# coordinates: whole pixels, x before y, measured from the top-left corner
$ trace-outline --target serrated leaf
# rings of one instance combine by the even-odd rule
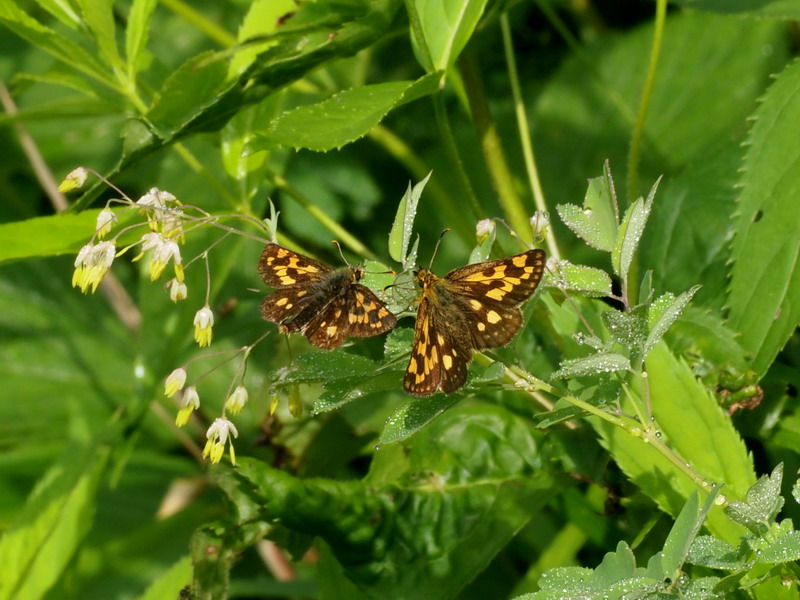
[[[784,503],[780,492],[783,470],[783,463],[779,463],[770,475],[763,475],[747,492],[745,501],[731,501],[725,508],[726,515],[733,521],[745,526],[756,535],[761,536],[765,535]]]
[[[150,22],[157,0],[133,0],[128,17],[125,40],[126,48],[127,74],[133,79],[143,69],[146,62],[147,52],[146,48],[149,32]]]
[[[734,571],[742,568],[745,564],[744,560],[747,547],[742,545],[738,551],[725,541],[709,536],[698,536],[692,544],[687,559],[691,564],[713,568]]]
[[[748,148],[742,168],[741,193],[738,200],[738,216],[731,257],[729,301],[731,327],[742,334],[740,340],[743,347],[755,355],[751,366],[759,375],[763,375],[800,322],[800,240],[796,226],[800,221],[800,173],[796,167],[800,158],[800,148],[791,132],[800,126],[800,63],[795,62],[776,78],[754,115],[753,126],[747,140]]]
[[[406,192],[401,198],[389,236],[389,254],[397,262],[403,264],[405,270],[408,259],[408,247],[412,236],[413,226],[420,198],[423,191],[432,174],[430,171],[425,178],[412,187],[410,183]]]
[[[640,198],[630,206],[625,215],[618,231],[616,243],[612,255],[612,264],[616,272],[622,279],[626,279],[635,254],[637,250],[652,207],[653,201],[659,182],[657,181],[651,189],[646,199]]]
[[[617,343],[630,350],[639,350],[644,344],[647,334],[647,307],[643,306],[639,306],[629,311],[621,311],[613,310],[607,311],[602,314],[603,321],[607,327],[610,337]]]
[[[655,345],[678,318],[684,309],[701,286],[694,287],[675,298],[670,294],[666,294],[655,301],[649,309],[647,317],[649,330],[644,346],[644,354],[646,355]]]
[[[595,354],[580,358],[563,361],[560,367],[551,377],[553,379],[585,376],[630,369],[631,367],[628,357],[617,353],[609,352],[599,352]]]
[[[758,551],[757,557],[759,562],[771,564],[783,564],[800,560],[800,531],[790,531],[780,536],[777,540],[771,543]]]
[[[429,398],[412,400],[399,408],[388,418],[379,439],[379,445],[394,443],[404,440],[422,429],[460,400],[460,396],[439,394]]]
[[[100,50],[100,55],[104,57],[107,64],[113,69],[118,69],[122,67],[116,42],[114,16],[112,10],[113,0],[79,0],[84,20],[96,42]]]
[[[250,151],[269,150],[280,146],[324,152],[339,148],[364,136],[392,110],[404,104],[435,92],[438,88],[439,76],[434,73],[415,81],[396,81],[370,85],[343,91],[320,103],[301,106],[285,113],[273,121],[265,134],[257,137],[250,145]]]
[[[552,271],[553,275],[545,274],[544,285],[555,287],[589,297],[608,297],[612,292],[612,284],[610,276],[603,270],[582,265],[576,265],[561,259]]]
[[[340,351],[333,351],[329,352],[307,352],[297,357],[296,362],[296,367],[279,379],[279,383],[298,383],[325,382],[346,379],[363,379],[372,375],[377,367],[377,363],[369,358]]]
[[[617,233],[617,226],[614,208],[608,181],[605,177],[591,178],[585,196],[583,208],[571,204],[557,205],[557,210],[563,222],[589,245],[601,251],[610,252],[614,249]]]

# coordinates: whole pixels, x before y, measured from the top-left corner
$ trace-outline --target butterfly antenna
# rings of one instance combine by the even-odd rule
[[[428,269],[431,270],[435,256],[437,253],[440,244],[445,234],[450,231],[450,228],[445,228],[441,233],[438,239],[433,252]]]
[[[337,246],[337,248],[342,259],[344,263],[348,266],[350,266],[350,264],[344,256],[340,243],[336,240],[332,240],[332,243]]]

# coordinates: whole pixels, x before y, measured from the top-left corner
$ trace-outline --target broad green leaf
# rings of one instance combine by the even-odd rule
[[[437,89],[439,78],[437,74],[432,74],[415,81],[399,81],[375,84],[343,91],[320,103],[301,106],[285,113],[272,122],[268,131],[251,144],[250,151],[267,150],[281,146],[298,149],[303,148],[322,152],[340,148],[364,136],[393,109],[403,104],[433,93]]]
[[[618,353],[608,352],[598,352],[598,353],[580,358],[566,360],[562,361],[560,368],[552,374],[551,379],[578,377],[631,369],[629,358]]]
[[[122,67],[116,43],[114,16],[112,10],[113,0],[79,0],[84,20],[96,42],[104,61],[113,71]]]
[[[236,181],[247,182],[249,178],[254,181],[263,180],[269,154],[264,152],[254,153],[246,153],[245,149],[265,127],[278,111],[282,97],[282,94],[275,94],[257,105],[239,111],[234,118],[230,120],[222,130],[222,160],[227,175]]]
[[[79,14],[75,11],[75,7],[68,3],[62,2],[58,0],[37,0],[37,4],[43,8],[65,25],[74,30],[78,30],[82,24],[82,20]]]
[[[800,158],[800,148],[791,132],[800,125],[800,63],[794,63],[778,76],[754,115],[753,126],[747,140],[748,149],[742,169],[735,236],[731,253],[730,286],[728,301],[731,328],[741,333],[740,341],[743,347],[754,354],[752,367],[760,376],[764,375],[777,354],[795,330],[800,320],[800,240],[796,226],[800,221],[800,172],[795,168]]]
[[[679,317],[692,298],[699,288],[699,286],[695,286],[674,299],[671,294],[663,296],[655,301],[649,308],[647,317],[649,331],[644,346],[644,354],[647,354],[663,336],[666,332]],[[665,302],[660,302],[661,298],[665,298]]]
[[[676,4],[683,5],[691,9],[723,13],[744,13],[757,18],[774,18],[790,20],[800,20],[800,6],[793,0],[674,0]]]
[[[162,139],[168,139],[180,133],[185,126],[217,101],[227,86],[226,78],[227,65],[220,55],[210,52],[205,52],[192,57],[171,74],[166,80],[157,94],[150,110],[146,116],[148,121]]]
[[[607,176],[590,179],[584,200],[583,208],[570,204],[558,205],[557,210],[563,222],[589,245],[601,251],[610,252],[614,249],[618,227],[615,207],[613,202],[609,175]]]
[[[646,186],[660,175],[674,174],[693,162],[704,162],[723,140],[738,132],[773,73],[783,68],[788,57],[788,47],[782,24],[765,20],[746,20],[701,13],[683,13],[676,11],[668,15],[656,79],[645,126],[640,180]],[[623,187],[630,137],[639,103],[653,39],[652,22],[617,36],[601,36],[568,59],[539,94],[532,122],[536,123],[534,146],[548,149],[536,156],[545,194],[553,205],[575,202],[585,194],[587,174],[596,172],[605,159],[609,159],[620,198],[635,197],[647,190],[640,189],[627,192]],[[718,102],[730,94],[731,81],[738,81],[736,102]],[[671,289],[687,289],[699,281],[691,279]],[[704,198],[701,194],[686,200],[702,204]]]
[[[417,598],[422,591],[431,600],[452,598],[476,573],[483,569],[559,488],[539,450],[540,438],[523,420],[501,408],[486,404],[452,410],[400,448],[394,446],[378,451],[366,481],[335,481],[319,479],[299,479],[261,463],[243,458],[233,481],[220,480],[220,484],[245,511],[254,504],[261,507],[264,517],[298,533],[320,536],[328,545],[349,579],[371,598]]]
[[[658,185],[658,180],[651,189],[646,199],[641,198],[634,202],[626,212],[617,234],[616,244],[612,253],[612,264],[616,274],[622,278],[626,279],[635,254],[642,236],[652,207],[653,201]]]
[[[25,258],[57,255],[67,253],[77,253],[80,248],[90,240],[95,230],[99,210],[88,210],[77,214],[68,213],[50,216],[33,218],[23,221],[0,224],[0,263]],[[64,272],[65,281],[72,274]]]
[[[684,563],[687,559],[692,545],[716,499],[722,487],[718,485],[708,494],[702,506],[700,506],[697,492],[692,493],[676,519],[664,545],[664,549],[652,557],[648,566],[657,564],[660,571],[660,577],[652,572],[648,572],[651,576],[659,578],[668,578],[673,581],[678,578]]]
[[[325,382],[351,378],[365,378],[373,375],[377,365],[373,360],[365,357],[340,351],[333,351],[329,352],[307,352],[298,356],[296,360],[297,366],[277,382],[280,383],[298,383]]]
[[[610,310],[603,313],[602,317],[612,340],[629,350],[638,352],[644,345],[647,334],[647,306],[639,306],[629,311]]]
[[[648,354],[646,361],[652,408],[662,438],[678,456],[690,462],[692,467],[708,481],[725,485],[725,493],[728,498],[741,498],[755,481],[751,459],[741,438],[716,400],[696,379],[686,364],[672,355],[664,344],[660,343]],[[685,473],[646,443],[617,428],[601,423],[597,423],[605,445],[627,476],[664,510],[676,517],[696,485]],[[706,525],[714,535],[732,544],[737,544],[742,531],[732,524],[721,511],[715,509],[710,512]]]
[[[553,271],[553,275],[545,274],[545,285],[554,287],[588,297],[609,297],[612,292],[612,284],[610,276],[603,270],[582,265],[576,265],[562,259]]]
[[[735,212],[736,183],[740,166],[745,151],[739,138],[724,144],[702,160],[690,163],[684,171],[662,184],[649,221],[650,226],[640,245],[640,266],[653,271],[654,289],[677,292],[699,284],[703,285],[694,300],[700,305],[721,310],[727,296],[730,242],[732,223],[729,217]]]
[[[73,448],[60,464],[54,465],[40,481],[25,509],[16,522],[3,536],[0,546],[0,599],[42,598],[54,584],[71,559],[89,528],[94,512],[95,493],[106,462],[104,453],[98,458],[95,448]]]
[[[401,199],[393,223],[389,236],[389,252],[392,259],[404,266],[404,270],[415,265],[408,265],[410,256],[408,250],[412,235],[414,222],[420,198],[424,189],[432,174],[432,171],[412,188],[410,182],[406,192]],[[416,260],[416,252],[412,252],[414,260]]]
[[[420,30],[412,28],[414,35],[424,35],[424,45],[432,62],[432,71],[446,71],[452,66],[471,36],[487,4],[487,0],[411,0],[411,5],[419,22]],[[416,52],[420,52],[420,41],[414,38]],[[427,60],[421,60],[421,64],[427,69]]]
[[[137,74],[144,69],[149,57],[146,46],[148,39],[152,16],[157,0],[133,0],[128,17],[125,40],[126,48],[127,74],[134,81]]]
[[[712,312],[689,305],[681,314],[679,319],[671,327],[667,336],[671,346],[679,354],[699,351],[705,359],[721,368],[728,366],[738,369],[743,369],[745,364],[745,354],[738,342],[736,334],[731,330],[723,319]]]
[[[0,5],[0,22],[16,34],[63,63],[109,86],[114,87],[110,73],[90,54],[82,47],[67,38],[44,26],[24,12],[14,0],[4,0]]]

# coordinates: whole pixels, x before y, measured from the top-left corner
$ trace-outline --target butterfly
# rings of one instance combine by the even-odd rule
[[[373,291],[359,283],[364,274],[364,266],[350,266],[334,269],[322,263],[271,242],[264,248],[258,266],[260,278],[268,285],[277,289],[266,297],[261,304],[261,313],[264,319],[277,323],[282,333],[303,333],[314,346],[325,349],[331,349],[341,346],[348,337],[369,337],[389,331],[396,326],[396,317],[386,307]]]
[[[441,279],[427,269],[418,269],[414,274],[422,290],[418,308],[413,346],[403,385],[406,392],[416,396],[428,396],[440,390],[447,394],[454,392],[465,384],[473,351],[504,346],[510,342],[522,325],[522,316],[518,306],[530,297],[540,282],[544,272],[545,252],[535,249],[511,257],[469,265],[453,270]]]

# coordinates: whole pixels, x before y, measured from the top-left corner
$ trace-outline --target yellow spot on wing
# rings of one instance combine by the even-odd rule
[[[282,306],[288,303],[288,298],[286,297],[284,297],[280,299],[276,302],[277,307],[278,306]]]
[[[477,300],[473,299],[470,299],[470,304],[473,309],[478,310],[482,307],[482,303]]]
[[[525,267],[527,263],[527,255],[523,254],[522,254],[512,258],[512,262],[515,266],[520,267]]]
[[[502,318],[498,313],[493,310],[491,310],[487,313],[486,317],[489,323],[494,324],[495,324],[502,320]]]
[[[497,301],[501,301],[509,290],[505,291],[504,292],[504,288],[495,288],[486,292],[486,296]]]
[[[477,325],[478,330],[481,331],[485,331],[486,327],[486,325],[482,322],[478,322]]]
[[[443,365],[446,371],[452,368],[453,362],[452,356],[445,354],[443,354],[442,359]]]

